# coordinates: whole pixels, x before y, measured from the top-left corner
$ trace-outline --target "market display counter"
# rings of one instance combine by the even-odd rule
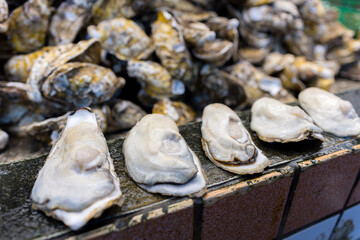
[[[360,138],[341,138],[326,134],[324,142],[313,140],[285,144],[261,142],[254,133],[250,132],[255,143],[271,161],[271,165],[261,174],[238,176],[219,169],[206,158],[201,146],[200,123],[192,123],[180,127],[180,132],[200,160],[208,180],[208,193],[201,198],[187,198],[165,197],[160,195],[147,193],[136,185],[126,174],[122,150],[123,138],[108,141],[109,149],[114,162],[116,172],[120,179],[121,189],[125,197],[125,204],[121,207],[113,206],[104,212],[100,218],[91,220],[84,228],[77,232],[72,231],[59,221],[46,217],[44,213],[32,209],[30,195],[36,176],[44,163],[46,156],[0,165],[0,239],[64,238],[143,239],[280,239],[302,228],[333,214],[338,213],[360,201],[360,185],[358,185],[360,171]],[[351,101],[358,114],[360,112],[360,89],[340,93],[339,97]],[[250,111],[238,112],[246,128],[250,130]]]

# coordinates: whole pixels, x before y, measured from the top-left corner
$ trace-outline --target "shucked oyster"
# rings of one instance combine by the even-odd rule
[[[206,189],[206,178],[203,172],[198,158],[188,146],[180,134],[178,128],[173,120],[166,116],[158,114],[149,114],[143,118],[134,126],[125,139],[123,149],[126,167],[128,173],[139,186],[150,192],[160,193],[165,195],[184,196],[188,195],[199,196],[203,195]]]
[[[273,99],[264,97],[256,101],[251,108],[252,117],[251,118],[251,129],[256,132],[260,139],[267,142],[280,142],[284,143],[289,142],[296,142],[313,137],[321,140],[323,139],[322,130],[314,124],[312,120],[302,109],[297,106],[290,106]]]
[[[95,114],[86,109],[81,109],[69,116],[65,128],[61,134],[60,138],[52,148],[47,158],[44,166],[39,173],[31,194],[31,198],[33,201],[33,208],[42,210],[48,215],[60,220],[74,230],[81,228],[88,221],[94,217],[99,217],[104,210],[114,204],[122,205],[122,194],[120,188],[119,180],[114,170],[113,161],[110,156],[106,142],[104,137],[96,122]]]
[[[27,52],[35,50],[43,46],[45,42],[46,34],[48,26],[48,19],[51,13],[48,1],[46,0],[29,0],[23,5],[15,9],[11,14],[9,18],[9,28],[7,32],[9,38],[15,51],[20,52]]]
[[[138,60],[147,58],[153,51],[153,46],[151,40],[141,28],[134,22],[125,18],[114,18],[116,19],[107,20],[102,22],[97,26],[88,26],[88,34],[93,38],[97,39],[101,44],[103,48],[107,50],[121,60],[129,60],[131,59]]]
[[[5,148],[7,144],[9,139],[9,135],[4,131],[0,129],[0,151],[4,149]]]
[[[202,133],[202,145],[207,157],[217,166],[231,172],[238,174],[251,174],[261,172],[271,163],[254,144],[248,132],[243,125],[239,117],[229,108],[225,105],[216,103],[207,106],[204,110],[202,118],[202,125],[201,129]]]
[[[360,119],[353,107],[351,103],[340,98],[333,94],[318,88],[309,88],[302,91],[299,95],[299,102],[302,108],[309,114],[316,124],[320,127],[326,132],[332,133],[337,136],[356,136],[360,134]]]

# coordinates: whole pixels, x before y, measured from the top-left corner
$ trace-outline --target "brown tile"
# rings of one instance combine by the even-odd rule
[[[347,206],[354,205],[352,204],[359,203],[360,201],[360,182],[358,182],[354,189],[352,194],[350,198]],[[357,154],[353,154],[355,159],[357,159],[357,161],[360,161],[360,152],[355,153]]]
[[[203,215],[203,222],[201,234],[202,239],[220,239],[224,240],[229,239],[249,239],[253,240],[260,239],[272,239],[276,237],[292,178],[293,177],[285,177],[269,181],[265,184],[261,184],[252,186],[245,192],[240,190],[237,195],[227,194],[234,189],[234,185],[223,191],[220,190],[213,194],[210,193],[211,198],[217,194],[218,200],[211,205],[205,205]],[[274,176],[281,175],[275,172]],[[222,199],[221,194],[225,195]],[[205,200],[209,201],[206,196]],[[242,183],[239,183],[240,188]]]
[[[182,210],[158,217],[136,225],[132,227],[125,229],[121,231],[114,231],[95,239],[118,240],[130,240],[134,239],[138,240],[145,239],[149,240],[176,239],[185,240],[192,239],[193,233],[193,206]]]
[[[330,154],[328,158],[326,156],[310,161],[306,161],[299,164],[302,169],[288,217],[285,226],[284,233],[287,233],[298,228],[331,214],[339,210],[343,207],[352,187],[354,181],[360,168],[359,154],[350,154],[350,150],[346,150],[342,150],[337,153]]]

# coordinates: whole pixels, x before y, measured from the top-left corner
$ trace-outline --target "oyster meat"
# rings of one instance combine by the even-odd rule
[[[225,105],[216,103],[207,106],[204,110],[202,118],[202,125],[201,129],[202,135],[202,145],[206,155],[215,165],[225,170],[238,174],[251,174],[261,172],[271,163],[254,144],[248,132],[242,123],[238,115]]]
[[[6,146],[9,140],[9,135],[4,131],[0,129],[0,151],[4,149],[5,149]]]
[[[122,205],[123,200],[119,180],[115,172],[112,159],[109,153],[106,141],[97,123],[96,118],[94,113],[87,109],[80,109],[68,117],[66,125],[59,139],[52,148],[46,160],[45,164],[39,173],[31,194],[31,198],[33,202],[33,208],[42,210],[49,216],[51,216],[62,221],[73,230],[77,230],[87,223],[92,217],[99,217],[104,210],[114,204]]]
[[[123,147],[127,172],[136,183],[141,187],[150,192],[160,193],[165,195],[182,196],[190,195],[191,196],[200,196],[204,194],[206,190],[206,178],[203,172],[198,158],[188,146],[180,134],[175,122],[170,117],[159,114],[149,114],[144,117],[134,126],[125,139]]]
[[[321,89],[317,88],[309,88],[302,91],[299,95],[299,102],[301,107],[309,114],[316,124],[320,127],[325,131],[340,137],[353,136],[360,135],[360,119],[355,110],[350,102],[342,99],[331,93]]]
[[[256,132],[260,139],[267,142],[279,142],[283,143],[292,142],[296,142],[307,139],[311,137],[321,140],[323,140],[322,129],[316,126],[311,118],[298,106],[290,106],[271,98],[263,97],[254,103],[251,109],[251,129]]]

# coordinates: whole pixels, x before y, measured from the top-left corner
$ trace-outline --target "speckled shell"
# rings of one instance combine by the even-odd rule
[[[320,127],[326,132],[342,137],[351,136],[355,136],[360,135],[360,119],[358,115],[350,102],[342,99],[331,93],[318,88],[309,88],[302,91],[299,95],[299,102],[301,107],[309,114],[316,124]]]
[[[124,86],[125,82],[124,78],[118,77],[109,69],[96,65],[88,63],[79,63],[75,62],[65,64],[55,69],[45,80],[41,87],[41,91],[44,97],[52,101],[60,103],[65,106],[70,106],[81,107],[104,102],[110,99],[116,91]]]
[[[42,210],[49,216],[51,216],[62,221],[73,230],[78,230],[89,221],[92,217],[99,217],[104,210],[114,204],[122,205],[123,199],[118,178],[114,170],[113,161],[111,157],[104,137],[96,121],[95,114],[86,109],[80,109],[68,117],[66,125],[59,139],[52,148],[46,160],[45,164],[39,173],[32,190],[31,197],[33,204],[33,208]]]
[[[49,27],[50,35],[50,41],[51,45],[56,45],[65,44],[73,42],[77,34],[83,26],[87,23],[91,16],[91,10],[94,0],[79,0],[75,1],[71,0],[66,0],[60,4],[55,13],[52,17],[51,22]]]
[[[135,16],[136,12],[134,10],[132,6],[132,1],[130,0],[97,0],[93,6],[91,12],[92,17],[95,24],[98,24],[103,21],[121,17],[127,18],[131,18]]]
[[[182,32],[179,25],[169,12],[163,11],[159,11],[157,20],[152,24],[152,38],[155,46],[156,54],[160,60],[162,65],[166,68],[173,78],[179,80],[183,81],[186,83],[192,80],[193,74],[192,63],[191,58],[182,35]]]
[[[7,32],[8,37],[13,47],[16,52],[29,52],[37,49],[41,47],[45,44],[46,33],[48,28],[48,24],[50,13],[50,9],[47,0],[29,0],[23,5],[15,9],[11,14],[9,18],[9,28]]]
[[[200,22],[191,22],[189,23],[183,24],[183,32],[185,41],[191,46],[200,46],[204,44],[206,42],[214,40],[216,36],[215,32],[211,31],[209,27],[205,24]]]
[[[320,140],[324,139],[322,135],[322,130],[313,123],[313,121],[300,107],[287,105],[271,98],[263,97],[254,103],[251,109],[251,129],[255,131],[260,139],[267,142],[279,142],[283,143],[292,142],[296,142],[314,137]]]
[[[203,172],[198,158],[188,146],[180,134],[175,122],[168,117],[160,114],[149,114],[142,118],[131,130],[128,134],[124,142],[123,147],[126,169],[131,178],[141,187],[148,191],[159,193],[166,195],[183,196],[202,196],[206,190],[206,178]]]
[[[201,131],[202,133],[202,145],[206,155],[215,165],[225,170],[238,174],[251,174],[261,172],[271,163],[254,144],[248,132],[237,115],[229,108],[225,105],[216,103],[208,105],[203,111]]]
[[[153,106],[152,113],[156,113],[168,116],[173,120],[175,121],[177,125],[182,125],[190,122],[194,120],[195,116],[195,113],[193,109],[189,106],[182,102],[176,101],[172,101],[168,99],[162,99],[161,101],[157,103]]]
[[[144,86],[144,90],[152,97],[168,97],[176,95],[180,95],[185,92],[185,88],[182,82],[178,81],[174,81],[168,71],[161,65],[155,62],[149,61],[129,61],[127,65],[127,72],[129,76],[135,78]]]
[[[87,30],[89,35],[93,38],[98,40],[101,44],[103,48],[107,50],[121,60],[135,60],[146,59],[153,51],[153,45],[150,38],[146,34],[136,23],[132,21],[125,18],[114,18],[116,19],[106,20],[100,23],[96,26],[89,26]]]

